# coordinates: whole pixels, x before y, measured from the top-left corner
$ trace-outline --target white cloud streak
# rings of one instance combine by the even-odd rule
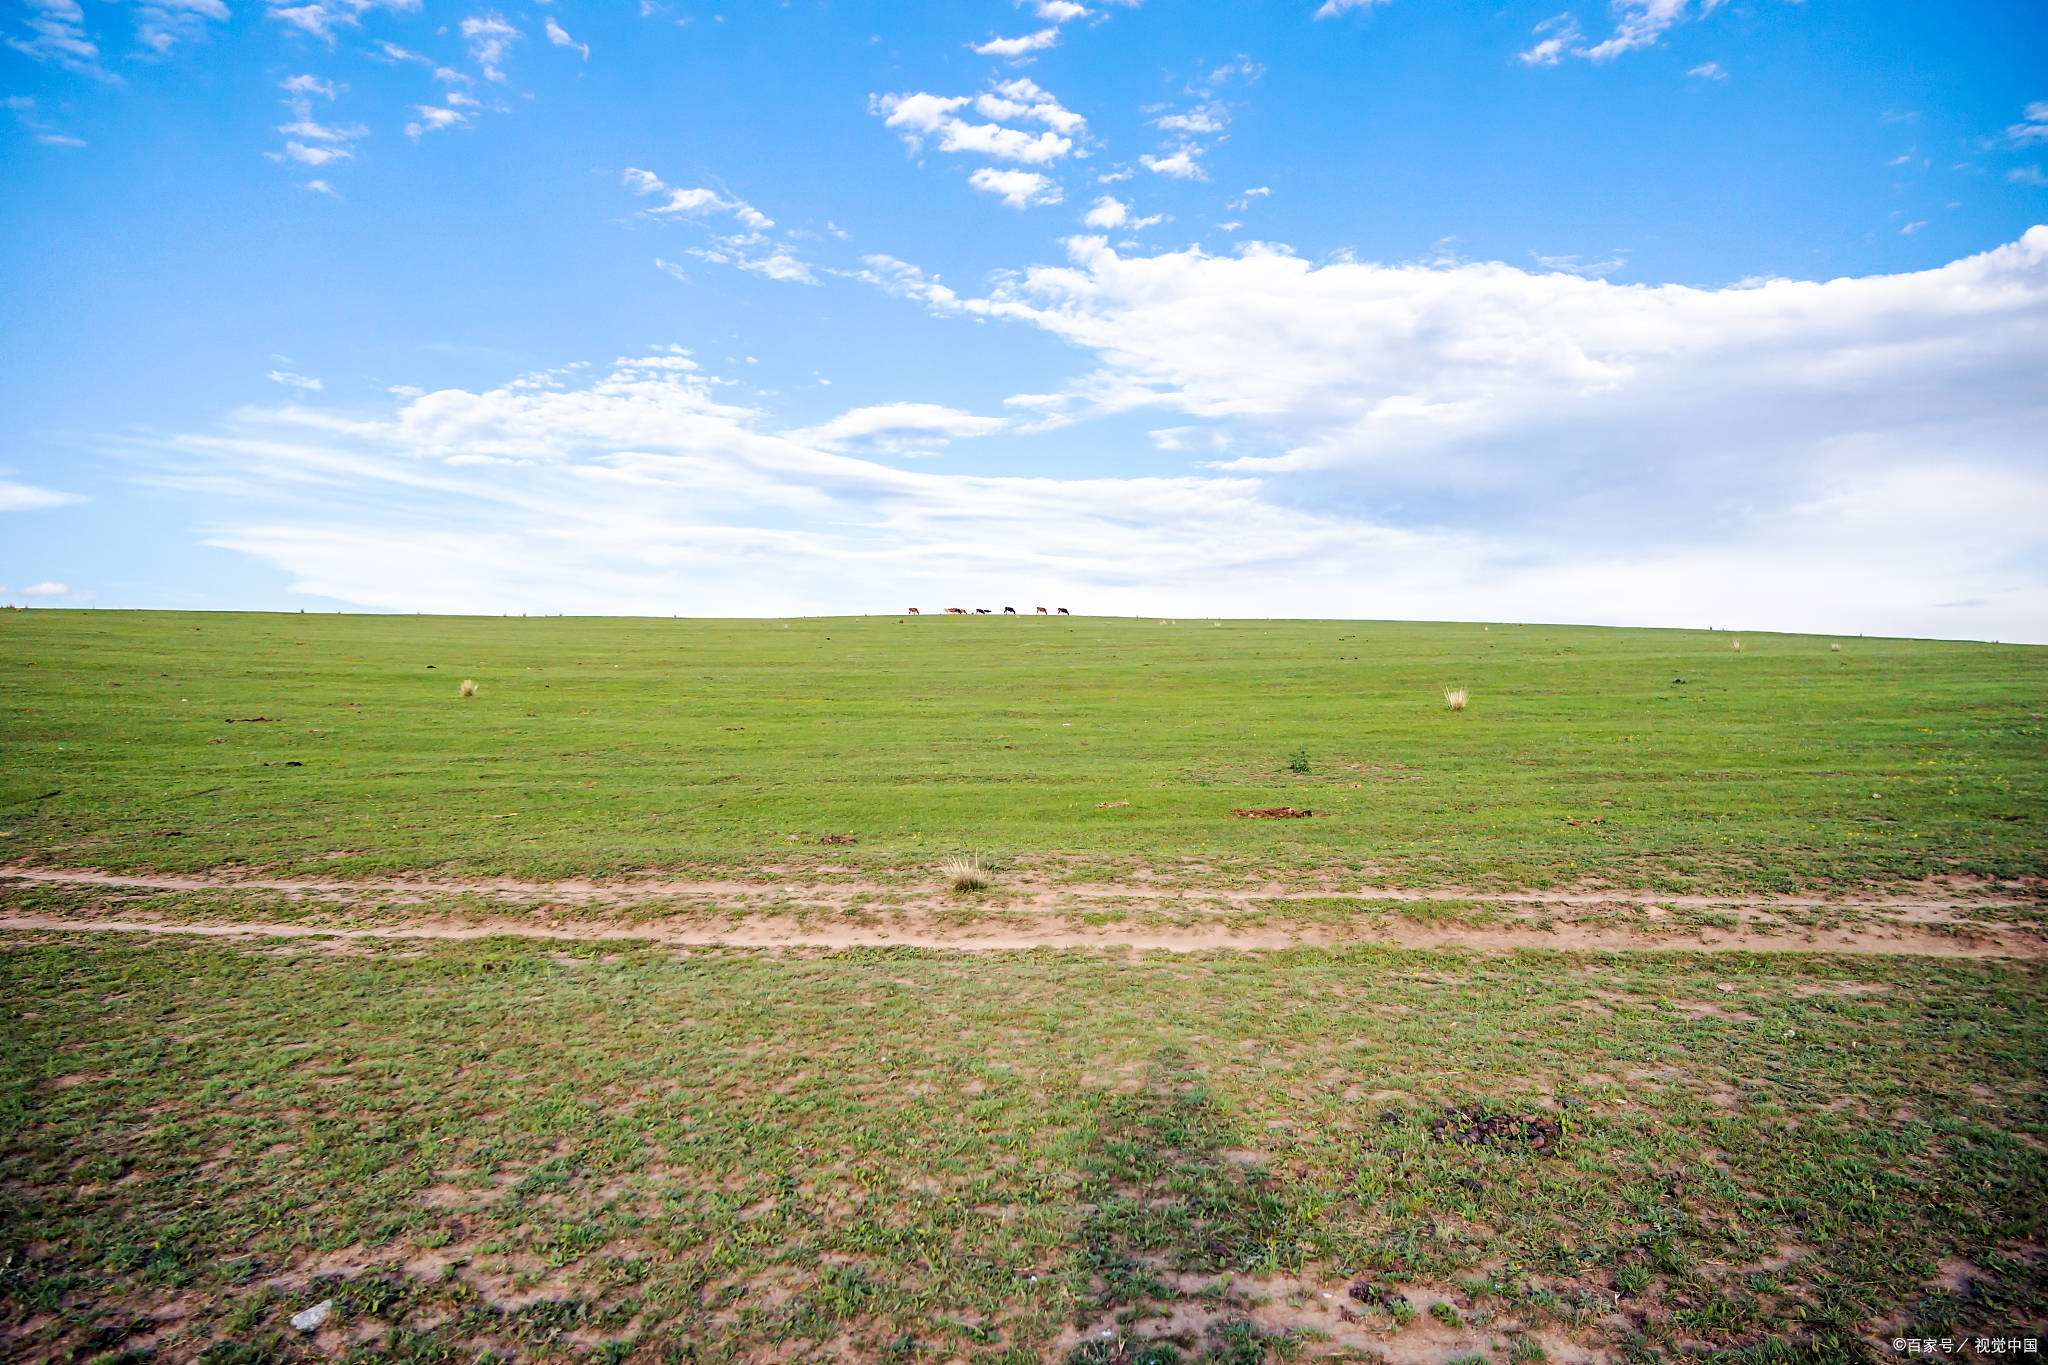
[[[1095,359],[1058,393],[1015,396],[1013,430],[1127,414],[1158,419],[1157,445],[1223,462],[1179,477],[1066,479],[905,469],[866,457],[994,431],[998,420],[904,397],[781,435],[767,413],[723,401],[719,382],[678,351],[626,360],[577,386],[543,375],[493,389],[408,395],[391,412],[352,415],[290,407],[242,414],[225,430],[170,441],[163,476],[241,492],[215,541],[279,565],[304,591],[391,609],[774,613],[1057,596],[1080,610],[1564,620],[2048,639],[2048,481],[2037,438],[2048,410],[2048,226],[2006,247],[1913,274],[1821,281],[1767,280],[1718,289],[1630,285],[1492,263],[1309,263],[1274,247],[1122,257],[1099,238],[1074,238],[1067,262],[1023,271],[984,297],[964,297],[904,262],[870,257],[867,278],[935,310],[1038,328]]]
[[[0,478],[0,511],[17,511],[38,510],[73,504],[84,500],[77,495]]]
[[[545,33],[552,45],[576,51],[585,60],[589,59],[590,51],[589,45],[576,42],[553,17],[549,16],[545,21]]]

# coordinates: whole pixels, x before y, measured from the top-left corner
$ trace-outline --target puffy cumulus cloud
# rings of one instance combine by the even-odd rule
[[[931,403],[900,402],[856,408],[812,428],[787,433],[790,439],[826,450],[889,453],[930,451],[955,439],[988,435],[1006,428],[1010,419],[982,416]]]
[[[977,190],[999,196],[1008,207],[1021,210],[1035,206],[1060,203],[1064,197],[1061,188],[1047,176],[1034,172],[1012,169],[979,168],[969,176],[969,184]]]
[[[61,597],[70,595],[71,589],[64,583],[51,580],[46,580],[21,589],[22,595],[26,597]]]
[[[1198,161],[1203,149],[1192,145],[1183,145],[1171,153],[1164,155],[1147,154],[1140,157],[1141,164],[1154,173],[1176,179],[1193,180],[1207,180],[1207,174]]]
[[[1120,227],[1126,223],[1130,216],[1128,205],[1109,195],[1103,195],[1096,199],[1082,219],[1085,226],[1100,230],[1108,230]]]
[[[1208,438],[1170,427],[1175,448],[1224,451],[1224,470],[1260,476],[1309,505],[1430,509],[1427,521],[1561,562],[1596,544],[1615,564],[1653,554],[1694,563],[1751,555],[1785,573],[1785,603],[1760,592],[1753,607],[1778,623],[1830,628],[1824,612],[1793,613],[1807,585],[1784,546],[1812,546],[1836,605],[1872,630],[1908,627],[1851,591],[1866,571],[1916,602],[1910,628],[1958,635],[1998,621],[1989,634],[2048,636],[2041,571],[2048,535],[2014,512],[2047,483],[2036,436],[2048,404],[2048,226],[2008,246],[1918,274],[1823,281],[1763,280],[1720,289],[1611,284],[1584,270],[1533,272],[1498,263],[1376,264],[1340,259],[1318,265],[1265,245],[1223,258],[1191,250],[1126,258],[1094,236],[1071,240],[1069,264],[1034,268],[985,298],[958,297],[902,267],[888,282],[936,310],[1026,321],[1101,359],[1064,392],[1033,401],[1072,420],[1125,412],[1170,414],[1215,429]],[[1919,490],[1951,481],[1957,491],[1914,537],[1906,532]],[[1939,603],[1980,599],[1986,606],[1943,616]],[[1588,619],[1657,619],[1591,612]],[[1563,600],[1541,614],[1570,615]]]
[[[1925,272],[1824,281],[1762,280],[1719,289],[1634,285],[1484,262],[1309,262],[1275,247],[1123,257],[1100,238],[1073,238],[1066,261],[1018,272],[985,296],[964,296],[903,261],[870,257],[867,278],[935,310],[1040,329],[1095,359],[1062,391],[1011,398],[1014,433],[1125,413],[1149,421],[1156,447],[1194,462],[1178,477],[1055,478],[900,466],[875,457],[1001,422],[905,396],[791,432],[678,350],[622,359],[590,378],[541,374],[486,390],[400,391],[389,410],[355,413],[290,406],[241,413],[223,428],[160,442],[158,476],[208,489],[219,509],[215,542],[279,565],[304,591],[397,610],[765,613],[952,605],[966,597],[1053,600],[1088,611],[1552,620],[2048,639],[2048,482],[2037,435],[2048,406],[2048,227],[2015,243]]]
[[[926,139],[935,139],[939,150],[1028,165],[1046,165],[1075,153],[1077,139],[1085,135],[1085,120],[1028,79],[997,84],[981,96],[940,96],[925,92],[872,96],[871,109],[915,151],[921,151]],[[970,107],[987,122],[970,121],[961,114]],[[1038,131],[1012,126],[1021,122],[1045,125]]]
[[[1613,33],[1598,43],[1588,43],[1573,16],[1564,12],[1538,25],[1534,31],[1539,41],[1517,56],[1525,65],[1554,66],[1569,56],[1605,63],[1631,51],[1655,46],[1669,29],[1685,22],[1705,17],[1725,3],[1720,0],[1679,0],[1617,0]],[[1718,77],[1719,67],[1709,62],[1706,67],[1694,69],[1690,74]]]
[[[0,478],[0,511],[16,511],[35,510],[67,505],[83,500],[77,495]]]

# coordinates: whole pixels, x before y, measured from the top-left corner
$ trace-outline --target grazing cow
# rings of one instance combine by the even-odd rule
[[[968,614],[967,609],[956,607],[944,609],[946,614]]]
[[[975,614],[995,614],[989,609],[975,609]]]
[[[1014,607],[1005,607],[1003,610],[1003,614],[1008,614],[1015,615],[1017,613]]]
[[[1040,606],[1035,609],[1037,614],[1048,614],[1048,609],[1042,606]]]
[[[1064,607],[1057,608],[1057,614],[1064,615],[1070,615],[1070,612]]]
[[[908,608],[908,614],[921,614],[918,608],[913,606],[913,607]]]

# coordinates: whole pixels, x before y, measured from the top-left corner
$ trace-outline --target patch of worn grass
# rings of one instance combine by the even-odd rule
[[[1101,618],[847,618],[785,622],[448,618],[31,611],[0,618],[0,860],[158,870],[236,867],[351,877],[424,870],[553,878],[648,870],[929,878],[943,851],[970,847],[1080,879],[1148,867],[1209,882],[1344,876],[1365,884],[1496,889],[1593,881],[1658,889],[1754,891],[1899,882],[1942,872],[2009,878],[2048,874],[2042,831],[2048,672],[2036,647],[1868,639],[1841,653],[1814,637],[1748,635],[1739,657],[1716,632],[1251,620],[1198,628]],[[1485,705],[1452,715],[1436,680],[1457,676]],[[1312,820],[1239,821],[1232,808],[1314,808]],[[1315,754],[1310,773],[1289,771],[1288,753]],[[451,705],[460,678],[479,682],[478,695]]]
[[[1613,1355],[1702,1350],[1854,1355],[1891,1336],[1998,1332],[2048,1315],[2038,1251],[2048,1213],[2048,1116],[2038,1059],[2048,1053],[2048,981],[2028,965],[1812,957],[1295,951],[1259,957],[1027,952],[982,959],[893,949],[827,954],[670,953],[615,943],[253,944],[20,933],[0,937],[0,1339],[25,1359],[153,1346],[162,1358],[296,1358],[463,1359],[762,1359],[1061,1359],[1102,1339],[1216,1360],[1363,1351],[1433,1327],[1428,1305],[1447,1302],[1480,1352],[1492,1333]],[[1556,1119],[1559,1152],[1444,1142],[1431,1120],[1465,1104]],[[289,1313],[328,1296],[338,1302],[332,1334],[308,1343],[284,1325]]]

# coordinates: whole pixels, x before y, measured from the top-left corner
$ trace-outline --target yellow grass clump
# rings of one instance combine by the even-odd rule
[[[1742,651],[1743,645],[1740,638],[1737,638],[1732,641],[1732,651],[1737,652]]]
[[[955,891],[968,892],[987,889],[991,883],[975,854],[951,856],[943,865],[942,870]]]
[[[1467,690],[1463,688],[1446,688],[1443,694],[1446,706],[1453,711],[1461,711],[1466,709],[1469,699]]]
[[[464,698],[468,698],[476,696],[479,690],[479,685],[474,679],[464,679],[461,683],[459,689],[459,695]]]

